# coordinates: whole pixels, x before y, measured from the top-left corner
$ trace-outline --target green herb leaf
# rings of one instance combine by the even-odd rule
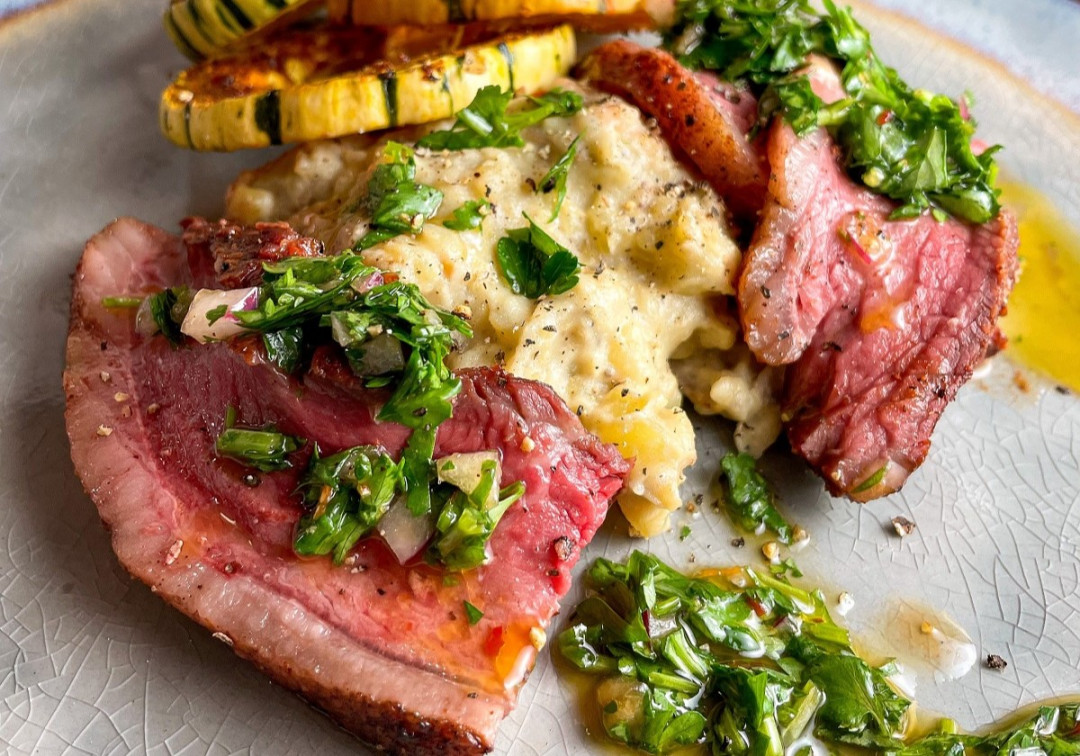
[[[211,325],[215,323],[228,312],[228,306],[223,304],[211,309],[206,312],[206,318],[209,324]]]
[[[725,481],[725,501],[728,513],[738,526],[748,531],[756,533],[766,530],[774,532],[781,543],[790,544],[793,536],[793,528],[776,509],[773,494],[767,482],[757,470],[755,459],[749,455],[728,453],[721,461],[722,474]]]
[[[430,553],[450,570],[462,571],[478,567],[486,561],[486,546],[499,522],[510,506],[524,495],[525,485],[520,481],[500,491],[495,505],[489,509],[488,504],[491,492],[498,483],[496,476],[498,465],[492,460],[481,465],[481,479],[475,489],[469,492],[455,490],[445,502],[436,521],[436,536],[430,547]]]
[[[678,0],[678,22],[665,33],[665,44],[679,54],[687,66],[715,71],[724,80],[749,83],[760,100],[763,123],[778,110],[801,136],[820,126],[827,128],[841,149],[848,172],[873,191],[898,201],[893,219],[913,218],[924,212],[947,213],[973,223],[986,223],[1000,212],[996,183],[995,147],[976,155],[971,145],[975,127],[964,108],[947,97],[913,89],[879,59],[867,33],[846,8],[839,8],[830,0],[823,0],[824,12],[820,12],[807,0]],[[827,106],[812,91],[803,69],[811,54],[830,58],[842,66],[841,79],[847,97]]]
[[[294,373],[301,364],[304,334],[302,328],[298,326],[292,326],[278,330],[263,333],[263,342],[268,358],[273,364],[286,373]]]
[[[502,275],[514,293],[534,299],[544,295],[554,296],[566,292],[578,284],[580,264],[576,256],[557,242],[526,215],[529,227],[510,230],[507,236],[499,240],[496,251],[496,255]]]
[[[317,445],[301,484],[304,495],[305,514],[300,521],[293,547],[298,555],[311,556],[332,554],[335,564],[342,563],[350,550],[361,538],[371,532],[385,513],[401,485],[401,469],[389,456],[374,447],[366,446],[354,447],[327,457],[322,457]]]
[[[464,601],[464,608],[469,626],[474,626],[483,618],[484,613],[468,601]]]
[[[271,430],[259,430],[228,427],[217,437],[215,448],[218,455],[229,457],[246,465],[265,472],[287,469],[292,466],[287,456],[298,450],[303,444],[299,439]]]
[[[567,191],[566,185],[570,168],[576,156],[581,137],[579,134],[571,143],[566,152],[552,167],[537,186],[537,191],[548,193],[556,191],[556,202],[549,222],[555,221],[561,210]]]
[[[192,300],[193,294],[187,286],[182,285],[169,288],[149,296],[147,302],[152,319],[158,328],[168,341],[175,346],[183,343],[185,337],[180,328]]]
[[[568,117],[582,110],[584,100],[579,94],[557,89],[537,97],[530,97],[522,107],[512,110],[508,109],[515,95],[509,91],[502,91],[498,86],[490,85],[479,90],[471,104],[456,114],[456,121],[449,129],[430,133],[417,141],[417,146],[437,151],[475,149],[487,147],[505,148],[523,146],[524,142],[520,135],[521,131],[550,117]]]
[[[484,199],[466,201],[461,207],[455,210],[450,218],[444,221],[442,225],[447,228],[457,231],[463,231],[481,228],[483,220],[491,211],[491,203]]]
[[[424,223],[438,211],[443,199],[443,194],[435,188],[415,181],[416,168],[414,154],[411,148],[395,142],[387,142],[384,154],[388,161],[377,165],[369,182],[367,204],[371,214],[371,228],[353,247],[359,252],[402,234],[418,234],[422,231]]]
[[[777,577],[783,577],[790,574],[793,577],[798,578],[803,577],[803,574],[796,564],[793,559],[789,557],[778,564],[770,564],[769,569],[772,574]]]

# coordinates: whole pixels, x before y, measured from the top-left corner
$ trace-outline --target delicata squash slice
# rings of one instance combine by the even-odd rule
[[[328,9],[331,19],[338,22],[350,21],[356,25],[394,26],[399,24],[420,25],[510,20],[532,24],[540,23],[571,22],[576,26],[602,31],[648,28],[667,25],[673,21],[675,0],[394,0],[390,2],[375,2],[371,0],[328,0]]]
[[[169,36],[180,51],[194,61],[218,53],[238,40],[273,26],[275,22],[284,23],[303,13],[316,4],[309,0],[173,0],[164,16],[163,23]]]
[[[398,37],[361,29],[308,28],[281,33],[224,56],[205,60],[180,74],[163,92],[160,108],[160,125],[165,135],[177,145],[198,150],[231,150],[314,140],[433,121],[451,116],[470,102],[480,88],[491,85],[529,92],[546,88],[567,72],[577,56],[573,29],[566,25],[539,32],[493,37],[477,41],[467,31],[418,57],[414,53],[416,39],[398,45]],[[456,48],[450,43],[464,41],[466,46]]]

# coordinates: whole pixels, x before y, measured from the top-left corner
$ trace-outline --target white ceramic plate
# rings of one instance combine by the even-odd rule
[[[70,274],[86,239],[118,215],[130,214],[170,228],[187,213],[220,214],[224,186],[238,170],[267,160],[268,154],[194,155],[170,147],[157,132],[157,94],[182,62],[160,30],[161,0],[66,0],[0,25],[0,544],[0,744],[10,753],[356,754],[358,743],[130,579],[117,564],[94,510],[72,472],[63,425],[60,381]],[[865,507],[827,498],[817,480],[793,460],[778,456],[767,460],[790,515],[809,530],[814,540],[797,557],[809,580],[853,594],[857,605],[847,620],[870,652],[901,655],[917,673],[919,703],[975,727],[1032,701],[1080,690],[1080,401],[1038,381],[1026,395],[1012,388],[1013,365],[999,358],[990,375],[964,389],[939,426],[929,460],[901,494]],[[953,93],[974,90],[984,138],[1009,145],[1001,161],[1011,174],[1046,191],[1080,225],[1080,119],[1033,91],[1001,68],[896,17],[865,9],[861,17],[874,29],[880,52],[915,82]],[[1080,30],[1080,6],[1065,0],[953,0],[930,12],[934,23],[978,44],[1080,111],[1080,95],[1071,77]],[[499,752],[521,754],[577,753],[601,747],[584,733],[574,692],[561,683],[545,653],[499,737]],[[621,556],[637,545],[683,568],[759,560],[754,548],[733,549],[727,521],[708,510],[692,522],[689,540],[670,537],[632,545],[615,515],[586,556]],[[957,681],[941,678],[903,638],[918,637],[918,619],[931,610],[946,613],[972,637],[980,657],[996,652],[1010,662],[1002,673],[978,665]],[[698,482],[713,476],[727,432],[711,424],[702,434]],[[889,533],[888,521],[899,513],[919,523],[915,534],[902,541]],[[897,9],[924,7],[918,0],[883,0]]]

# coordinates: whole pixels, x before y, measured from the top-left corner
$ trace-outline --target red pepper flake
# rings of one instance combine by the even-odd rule
[[[484,643],[483,649],[486,655],[492,657],[496,657],[504,644],[504,629],[501,625],[491,629]]]
[[[883,126],[887,124],[892,121],[895,115],[892,110],[884,110],[877,118],[877,122],[879,126]]]
[[[746,596],[745,599],[759,618],[766,616],[767,612],[766,608],[758,601],[750,596]]]

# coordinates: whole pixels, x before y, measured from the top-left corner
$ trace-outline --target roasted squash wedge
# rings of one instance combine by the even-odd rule
[[[175,144],[198,150],[235,150],[361,133],[402,125],[424,123],[448,117],[468,104],[481,87],[492,85],[528,92],[544,89],[569,70],[576,57],[574,30],[567,25],[540,32],[495,37],[455,50],[438,50],[417,58],[412,47],[387,50],[385,34],[361,29],[298,29],[273,36],[224,56],[205,60],[180,74],[163,92],[160,108],[160,125],[165,135]]]
[[[394,0],[390,2],[376,2],[372,0],[328,0],[328,8],[331,19],[336,22],[350,22],[356,25],[392,26],[401,24],[420,25],[511,20],[526,25],[563,22],[598,31],[652,28],[670,23],[674,14],[675,0]]]
[[[309,0],[173,0],[164,16],[164,26],[169,36],[180,51],[193,60],[217,54],[240,39],[267,29],[277,22],[286,22],[316,4]]]

